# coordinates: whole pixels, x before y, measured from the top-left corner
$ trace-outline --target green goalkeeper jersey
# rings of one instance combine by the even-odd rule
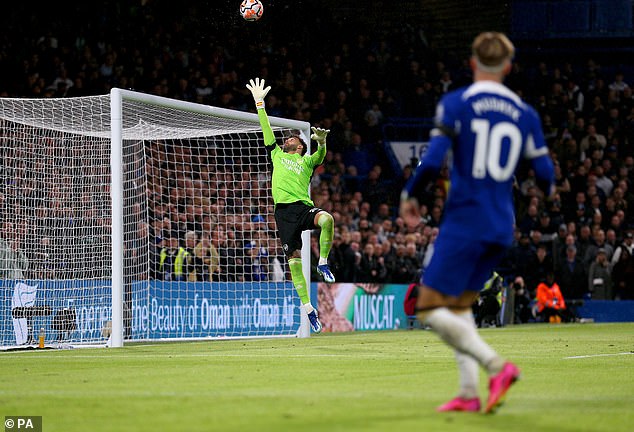
[[[314,169],[322,163],[326,154],[326,145],[318,146],[318,150],[311,155],[302,156],[298,153],[290,154],[283,151],[276,143],[265,109],[258,109],[258,115],[264,138],[264,142],[266,146],[274,146],[271,152],[271,158],[273,167],[272,182],[272,196],[275,204],[301,202],[313,206],[314,204],[309,195],[309,186],[313,173]]]

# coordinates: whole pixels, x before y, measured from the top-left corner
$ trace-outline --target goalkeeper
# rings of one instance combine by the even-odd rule
[[[264,99],[271,87],[266,87],[263,79],[257,78],[245,86],[251,91],[255,101],[257,112],[264,137],[264,143],[270,155],[273,167],[272,182],[272,195],[275,206],[275,218],[283,249],[288,259],[292,281],[301,301],[302,307],[306,310],[313,332],[320,332],[322,327],[319,321],[317,311],[310,303],[308,288],[302,269],[301,251],[302,245],[301,233],[305,230],[320,229],[320,256],[317,268],[318,273],[329,283],[335,283],[335,278],[328,266],[328,256],[331,249],[334,233],[334,219],[329,213],[315,206],[308,193],[309,185],[314,169],[323,162],[326,154],[326,140],[329,130],[312,127],[311,138],[318,143],[317,151],[310,155],[305,155],[307,148],[306,143],[297,135],[288,136],[281,147],[277,145],[264,106]]]

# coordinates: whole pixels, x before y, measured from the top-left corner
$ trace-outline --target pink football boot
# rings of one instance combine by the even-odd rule
[[[461,397],[457,397],[440,406],[436,410],[439,412],[449,412],[453,411],[472,412],[479,412],[481,407],[480,400],[479,398],[466,399]]]
[[[503,403],[503,399],[506,393],[513,383],[519,379],[520,371],[513,363],[507,362],[498,374],[490,378],[489,385],[489,394],[487,403],[484,413],[492,413]]]

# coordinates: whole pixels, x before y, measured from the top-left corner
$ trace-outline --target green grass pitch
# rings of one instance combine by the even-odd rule
[[[481,330],[484,339],[522,368],[522,378],[508,393],[505,405],[494,415],[466,413],[438,414],[434,408],[452,397],[457,389],[457,372],[451,351],[430,331],[412,330],[317,335],[306,339],[228,340],[198,342],[132,345],[119,349],[50,350],[0,353],[0,418],[9,415],[43,415],[43,431],[338,431],[518,431],[561,432],[600,431],[634,431],[634,323],[622,324],[527,325]],[[481,374],[482,398],[487,396],[487,379]]]

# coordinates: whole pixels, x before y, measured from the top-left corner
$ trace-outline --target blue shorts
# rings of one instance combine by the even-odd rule
[[[470,240],[470,239],[451,235],[441,230],[434,244],[434,251],[429,264],[425,271],[421,281],[425,285],[443,294],[457,297],[465,291],[480,291],[483,287],[486,280],[490,278],[493,270],[499,263],[508,247],[504,244]]]

